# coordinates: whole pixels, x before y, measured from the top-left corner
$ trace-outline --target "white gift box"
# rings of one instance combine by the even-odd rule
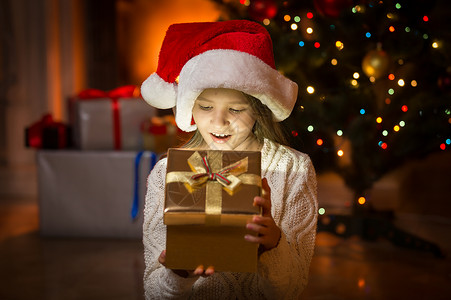
[[[74,143],[77,148],[84,150],[139,150],[143,149],[143,139],[140,128],[142,122],[156,115],[156,109],[147,104],[141,97],[134,98],[120,98],[116,101],[111,98],[75,99],[71,100],[70,112],[71,122],[73,126]]]
[[[40,231],[43,236],[109,237],[122,238],[141,238],[143,218],[142,214],[146,189],[146,182],[151,166],[156,160],[156,156],[150,152],[143,152],[140,162],[135,168],[137,152],[129,151],[37,151],[39,205],[40,215]],[[135,188],[135,169],[138,174],[139,208],[139,213],[134,220],[131,213]]]

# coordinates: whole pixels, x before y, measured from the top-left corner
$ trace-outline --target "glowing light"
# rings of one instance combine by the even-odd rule
[[[446,146],[443,142],[441,145],[440,143],[440,148],[441,150],[445,150],[446,148]]]
[[[299,44],[300,47],[303,47],[305,45],[304,41],[300,41]]]
[[[267,26],[268,25],[270,24],[270,20],[268,19],[264,19],[263,22],[263,24]]]
[[[291,20],[291,16],[289,15],[284,15],[284,20],[287,22]]]
[[[448,145],[450,145],[451,143],[451,139],[447,139],[445,143]]]
[[[400,3],[396,3],[395,5],[396,9],[400,9],[401,8],[401,4]]]
[[[365,109],[361,108],[363,109],[359,109],[361,110],[359,111],[361,115],[364,115],[366,113]]]
[[[333,58],[331,61],[331,64],[335,66],[339,63],[338,62],[337,59]]]
[[[315,90],[312,86],[308,86],[307,89],[306,89],[309,94],[313,94],[315,91]]]
[[[295,16],[294,19],[295,22],[300,22],[301,18],[299,16]]]
[[[403,112],[407,112],[408,110],[408,106],[407,105],[403,105],[401,108],[401,109]]]
[[[400,121],[399,124],[400,127],[404,127],[405,125],[405,121]]]
[[[323,145],[323,140],[322,139],[318,139],[316,143],[317,143],[318,147],[319,146]]]
[[[382,143],[380,147],[385,150],[385,148],[386,150],[388,146],[385,142],[383,143]]]
[[[394,89],[390,88],[388,91],[388,94],[393,95],[394,93]]]
[[[390,32],[394,32],[395,30],[394,26],[390,26],[389,29]]]
[[[324,208],[319,208],[318,213],[320,215],[324,215],[326,211],[325,210]]]
[[[340,41],[336,41],[335,45],[338,50],[342,50],[344,48],[344,44]]]
[[[432,45],[432,47],[436,49],[439,48],[439,43],[437,42],[433,42]]]
[[[307,16],[308,19],[312,19],[313,17],[313,13],[312,12],[308,12],[306,16]]]
[[[385,102],[388,106],[391,102],[391,99],[390,98],[386,98],[385,101]]]
[[[423,20],[424,22],[428,22],[429,20],[428,16],[424,15],[426,16],[423,16]]]
[[[423,39],[428,39],[429,38],[428,34],[423,34]]]
[[[366,201],[365,197],[362,196],[358,198],[358,202],[361,206],[362,205],[366,203]]]
[[[403,65],[404,64],[404,60],[400,58],[401,59],[397,59],[399,60],[397,61],[399,65]]]
[[[343,135],[343,131],[341,130],[337,130],[336,134],[339,136],[342,136]]]
[[[351,85],[355,87],[358,86],[358,81],[354,79],[352,80],[351,81]]]
[[[312,125],[309,125],[307,128],[307,129],[309,132],[313,132],[314,128]]]
[[[357,72],[356,71],[353,75],[353,78],[358,79],[360,76],[361,75]]]
[[[319,42],[315,42],[314,45],[315,48],[319,48],[320,47],[320,43]]]
[[[399,79],[398,81],[398,85],[402,87],[405,85],[405,81],[403,79]]]
[[[382,133],[383,136],[388,136],[389,132],[386,130],[385,129]]]
[[[250,4],[250,0],[240,0],[240,3],[246,6],[249,6]]]
[[[381,122],[382,124],[383,119],[381,117],[377,117],[376,120],[376,122],[380,124]]]
[[[370,32],[366,32],[365,36],[368,38],[372,37],[371,36],[371,33]]]
[[[313,28],[309,27],[306,29],[306,33],[308,34],[312,34],[313,32]]]
[[[297,30],[298,26],[297,24],[293,23],[291,24],[291,28],[294,32],[294,30]]]
[[[373,76],[370,76],[369,78],[370,82],[374,83],[376,80],[377,79]]]
[[[358,287],[362,289],[363,287],[364,289],[365,283],[365,279],[361,278],[358,280]]]
[[[412,80],[411,82],[411,86],[413,87],[417,87],[418,84],[416,80]]]
[[[411,31],[410,27],[405,27],[405,32],[409,33]]]
[[[393,74],[389,74],[388,77],[389,80],[394,80],[395,79],[395,75]]]
[[[340,157],[342,157],[344,154],[343,149],[342,151],[341,149],[337,151],[337,155]]]
[[[399,125],[395,125],[393,128],[394,131],[397,132],[400,130],[400,126]]]
[[[291,132],[294,137],[297,137],[298,136],[298,132],[294,130]]]

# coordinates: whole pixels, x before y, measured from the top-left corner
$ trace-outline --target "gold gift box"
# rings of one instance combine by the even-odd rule
[[[257,151],[232,151],[169,149],[168,155],[165,196],[164,222],[167,226],[166,257],[166,267],[173,269],[179,269],[192,270],[201,264],[206,268],[213,265],[216,271],[245,272],[255,272],[257,267],[258,244],[248,242],[244,238],[245,234],[254,234],[245,228],[246,224],[251,221],[253,216],[262,214],[260,207],[253,206],[254,197],[261,194],[261,153]]]

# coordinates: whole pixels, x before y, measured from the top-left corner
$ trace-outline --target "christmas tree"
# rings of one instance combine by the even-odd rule
[[[319,0],[306,1],[248,0],[214,0],[224,10],[223,19],[250,19],[264,24],[273,38],[275,56],[278,70],[299,84],[299,96],[295,110],[284,125],[291,130],[294,147],[310,155],[318,172],[333,170],[342,176],[357,198],[364,195],[379,178],[408,161],[424,157],[433,152],[449,150],[451,142],[451,60],[450,2],[429,0],[425,1]]]

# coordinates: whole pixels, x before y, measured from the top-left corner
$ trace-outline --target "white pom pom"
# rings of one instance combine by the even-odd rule
[[[157,73],[153,73],[145,80],[141,86],[141,94],[145,101],[152,106],[161,109],[168,109],[173,107],[176,105],[177,91],[177,87],[175,84],[164,81]]]

